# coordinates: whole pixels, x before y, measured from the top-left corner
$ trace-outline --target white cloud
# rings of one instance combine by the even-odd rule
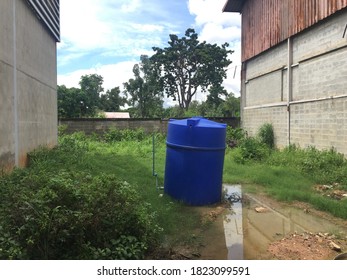
[[[240,39],[241,33],[241,29],[235,26],[232,26],[224,27],[215,23],[211,22],[207,23],[206,23],[201,31],[200,36],[199,35],[200,40],[209,42],[213,43],[222,44],[226,42],[230,43],[235,41],[239,41]]]
[[[189,0],[188,5],[189,10],[191,14],[196,16],[195,21],[198,26],[201,26],[207,23],[215,23],[219,25],[228,26],[236,26],[240,27],[241,23],[240,22],[240,15],[233,13],[223,13],[222,10],[227,0]]]
[[[156,1],[142,5],[140,0],[135,0],[131,1],[125,0],[114,1],[110,0],[75,0],[71,1],[65,0],[61,0],[61,35],[62,39],[58,46],[59,57],[58,58],[58,66],[64,66],[75,62],[77,58],[85,57],[88,60],[87,54],[91,52],[95,55],[113,57],[113,61],[117,61],[119,58],[139,56],[146,50],[146,54],[150,53],[153,46],[159,46],[163,44],[163,35],[167,33],[169,29],[175,29],[175,25],[169,22],[155,21],[154,18],[158,15],[159,11],[153,9],[154,19],[148,12],[145,17],[139,16],[151,7],[155,7]]]
[[[109,41],[109,35],[112,34],[112,28],[104,21],[97,15],[103,15],[104,11],[103,6],[98,4],[102,3],[102,2],[91,0],[80,0],[68,1],[61,1],[60,7],[61,11],[61,32],[64,45],[60,48],[68,48],[75,51],[86,50],[100,47]]]
[[[227,71],[227,78],[223,84],[227,91],[235,93],[236,96],[239,96],[240,88],[241,53],[241,45],[240,41],[241,35],[241,16],[234,13],[223,13],[222,10],[227,0],[188,0],[188,8],[190,12],[195,18],[195,25],[200,29],[199,38],[200,41],[205,41],[209,43],[215,43],[220,45],[226,42],[230,44],[230,49],[235,51],[230,58],[232,61]]]
[[[138,63],[135,61],[125,61],[120,63],[105,65],[98,65],[92,68],[86,69],[82,69],[66,74],[58,75],[58,85],[64,85],[67,87],[75,87],[79,88],[79,82],[82,75],[96,74],[101,75],[104,79],[103,87],[105,91],[113,88],[119,86],[123,90],[123,83],[127,81],[134,76],[132,70],[135,63]]]
[[[163,31],[164,27],[165,26],[160,25],[148,24],[140,24],[134,23],[129,25],[137,31],[140,32],[154,32],[159,31],[159,32]]]
[[[130,13],[135,11],[140,7],[141,3],[141,1],[139,0],[131,0],[129,4],[129,1],[121,6],[121,11],[124,13]]]
[[[61,16],[61,42],[58,46],[58,84],[70,87],[79,87],[78,83],[82,75],[97,73],[104,78],[104,89],[107,90],[119,86],[122,90],[122,84],[133,77],[132,69],[134,64],[138,62],[140,55],[145,54],[151,56],[153,53],[152,46],[164,47],[169,38],[169,34],[182,34],[186,28],[191,27],[194,19],[194,25],[199,31],[199,41],[206,40],[207,42],[221,44],[228,41],[235,52],[231,57],[233,63],[228,71],[228,77],[224,83],[227,90],[238,94],[239,89],[240,57],[240,16],[232,13],[221,13],[226,0],[189,0],[167,3],[160,0],[149,0],[145,1],[139,0],[60,0]],[[186,13],[184,17],[182,12],[185,2],[193,19]],[[76,69],[82,59],[83,69],[72,71],[67,69]],[[175,103],[170,99],[166,99],[164,103],[172,105]],[[103,65],[89,66],[85,65],[97,63],[108,63]],[[203,95],[199,93],[197,100],[204,99]],[[234,69],[237,64],[237,73],[234,78]],[[122,62],[118,59],[127,60]]]

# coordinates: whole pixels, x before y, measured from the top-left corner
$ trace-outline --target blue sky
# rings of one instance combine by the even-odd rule
[[[166,47],[169,39],[169,34],[176,34],[183,37],[186,28],[193,28],[199,33],[199,41],[221,44],[227,41],[235,52],[231,57],[232,63],[228,72],[228,77],[224,83],[227,90],[239,95],[240,73],[240,15],[233,13],[221,13],[226,0],[177,0],[171,1],[152,0],[60,0],[61,16],[61,41],[58,45],[58,84],[77,88],[81,75],[96,73],[103,76],[105,90],[118,86],[122,89],[122,84],[133,77],[132,70],[133,65],[138,62],[141,54],[153,55],[152,47]],[[204,100],[204,96],[200,95],[199,99]]]

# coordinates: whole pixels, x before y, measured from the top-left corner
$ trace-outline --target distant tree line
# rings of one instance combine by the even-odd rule
[[[228,93],[221,84],[226,77],[226,71],[231,62],[227,56],[234,52],[227,49],[227,42],[221,46],[204,42],[199,42],[198,37],[194,29],[187,29],[184,37],[180,38],[176,35],[170,35],[169,47],[163,48],[153,47],[154,56],[141,55],[140,62],[133,66],[133,77],[123,84],[124,88],[123,93],[118,86],[104,93],[103,82],[103,77],[97,74],[82,75],[79,84],[80,88],[68,88],[64,85],[58,86],[58,118],[102,117],[104,112],[121,111],[127,105],[126,111],[130,113],[131,117],[147,118],[156,117],[166,118],[179,117],[189,117],[195,115],[208,117],[217,116],[226,117],[239,116],[240,108],[240,100],[232,93]],[[164,95],[178,103],[178,105],[168,108],[164,108]],[[207,101],[199,102],[193,99],[199,91],[207,93]]]

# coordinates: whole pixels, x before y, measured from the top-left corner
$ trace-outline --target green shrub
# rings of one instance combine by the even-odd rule
[[[312,146],[302,149],[294,145],[289,146],[283,149],[283,150],[272,153],[268,160],[268,164],[275,165],[290,166],[313,178],[318,184],[329,184],[338,183],[347,185],[347,180],[346,176],[347,172],[347,161],[343,154],[339,153],[333,148],[326,150],[319,150]]]
[[[28,156],[29,161],[28,165],[40,169],[40,171],[47,170],[54,168],[55,165],[58,164],[68,167],[74,164],[79,162],[83,162],[86,154],[90,149],[90,142],[87,136],[82,132],[77,132],[77,133],[62,135],[64,136],[59,137],[58,146],[52,149],[48,149],[47,147],[41,147],[29,153]]]
[[[58,125],[58,136],[61,136],[66,134],[66,131],[68,127],[67,125]]]
[[[247,138],[247,133],[241,128],[232,128],[231,126],[227,126],[226,133],[226,140],[227,146],[232,147],[230,148],[236,147],[246,136]]]
[[[116,259],[142,259],[147,249],[155,245],[156,239],[161,229],[156,222],[156,214],[151,208],[149,204],[143,202],[138,194],[128,183],[120,181],[113,175],[101,175],[93,177],[83,172],[74,172],[60,171],[54,174],[36,170],[33,172],[29,170],[16,170],[13,174],[0,178],[0,259],[95,259],[99,258]]]
[[[268,123],[265,123],[260,127],[258,132],[258,136],[261,142],[268,146],[271,149],[275,148],[274,147],[274,133],[272,124]]]
[[[140,141],[144,140],[147,136],[142,128],[133,130],[129,129],[121,129],[111,128],[104,134],[104,138],[106,142],[110,142],[127,141]]]
[[[255,161],[260,161],[264,160],[269,156],[270,152],[269,148],[263,143],[256,138],[252,137],[245,137],[239,144],[235,153],[234,154],[234,160],[238,163],[244,164],[245,163],[252,160]]]

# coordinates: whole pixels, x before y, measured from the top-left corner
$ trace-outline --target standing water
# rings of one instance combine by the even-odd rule
[[[225,197],[231,204],[230,210],[226,214],[223,222],[224,228],[226,245],[228,250],[228,259],[240,260],[244,259],[243,242],[243,215],[242,202],[241,185],[234,185],[230,186],[226,185],[228,186],[224,186],[225,192]]]
[[[267,248],[271,242],[281,239],[285,236],[292,233],[313,232],[341,232],[341,228],[327,220],[310,214],[294,207],[284,206],[279,206],[275,209],[260,199],[255,194],[243,193],[240,185],[224,185],[225,197],[230,203],[230,208],[225,215],[223,223],[226,246],[228,250],[228,259],[233,259],[237,260],[244,259],[265,259],[269,256],[267,252]]]

